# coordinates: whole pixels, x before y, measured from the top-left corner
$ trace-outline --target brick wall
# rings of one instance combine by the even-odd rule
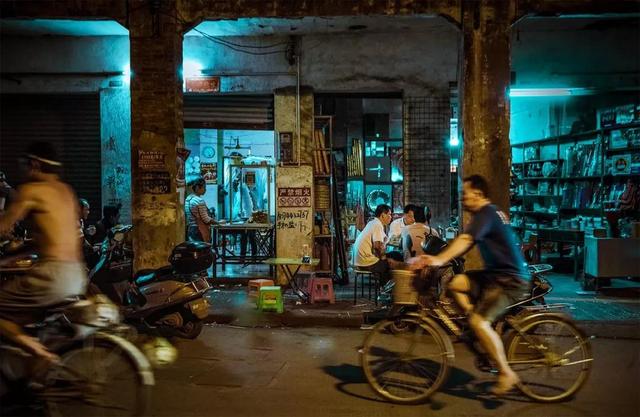
[[[421,205],[428,205],[432,212],[432,224],[446,226],[449,220],[451,195],[450,186],[450,157],[448,141],[449,137],[450,102],[448,97],[405,97],[403,101],[404,105],[403,113],[404,133],[404,167],[405,201]]]

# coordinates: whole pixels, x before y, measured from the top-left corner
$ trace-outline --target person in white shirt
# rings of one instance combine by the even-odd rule
[[[438,232],[429,225],[430,212],[428,207],[422,207],[416,206],[414,216],[415,222],[412,224],[402,228],[402,250],[405,260],[417,256],[425,254],[422,248],[422,245],[427,235],[431,234],[439,237]]]
[[[403,216],[395,220],[390,224],[389,229],[389,237],[388,242],[395,246],[400,246],[401,242],[402,230],[403,228],[412,224],[415,222],[415,214],[417,207],[412,204],[407,204],[404,208],[403,212],[404,212]]]
[[[395,261],[390,259],[386,259],[385,248],[386,236],[384,228],[390,223],[392,216],[391,211],[391,207],[385,204],[382,204],[377,206],[374,214],[375,218],[369,222],[358,236],[354,244],[354,265],[359,268],[371,271],[379,275],[380,282],[383,286],[390,278],[390,268]]]

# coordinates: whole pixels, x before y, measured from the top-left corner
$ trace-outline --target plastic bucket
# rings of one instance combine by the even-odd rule
[[[394,304],[413,305],[418,303],[418,293],[413,285],[414,273],[413,271],[403,270],[393,270],[391,273],[394,281],[393,296],[393,300]]]

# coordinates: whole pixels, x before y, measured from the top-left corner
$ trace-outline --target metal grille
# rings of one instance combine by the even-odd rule
[[[405,201],[417,204],[430,206],[433,217],[431,223],[443,225],[448,224],[450,213],[450,200],[451,196],[450,185],[450,152],[448,143],[450,126],[450,102],[448,97],[405,97],[403,101],[404,155]]]
[[[272,95],[259,96],[218,95],[209,94],[184,94],[184,128],[191,128],[269,130],[273,130],[274,99]]]

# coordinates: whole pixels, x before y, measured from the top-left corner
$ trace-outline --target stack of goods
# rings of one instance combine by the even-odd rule
[[[597,176],[601,174],[602,145],[600,141],[594,140],[594,143],[590,144],[581,144],[568,147],[565,152],[565,158],[566,162],[563,166],[563,176],[569,177],[580,176]]]
[[[325,210],[330,209],[331,205],[331,197],[330,188],[328,184],[316,184],[315,189],[315,205],[316,209],[321,210]]]
[[[352,146],[351,155],[347,155],[347,170],[348,176],[364,176],[364,170],[362,162],[362,147],[361,143],[359,139],[352,139]]]
[[[331,170],[330,159],[330,149],[326,148],[325,137],[323,131],[318,129],[319,130],[314,130],[313,138],[314,152],[314,171],[316,175],[326,175],[330,174]]]

